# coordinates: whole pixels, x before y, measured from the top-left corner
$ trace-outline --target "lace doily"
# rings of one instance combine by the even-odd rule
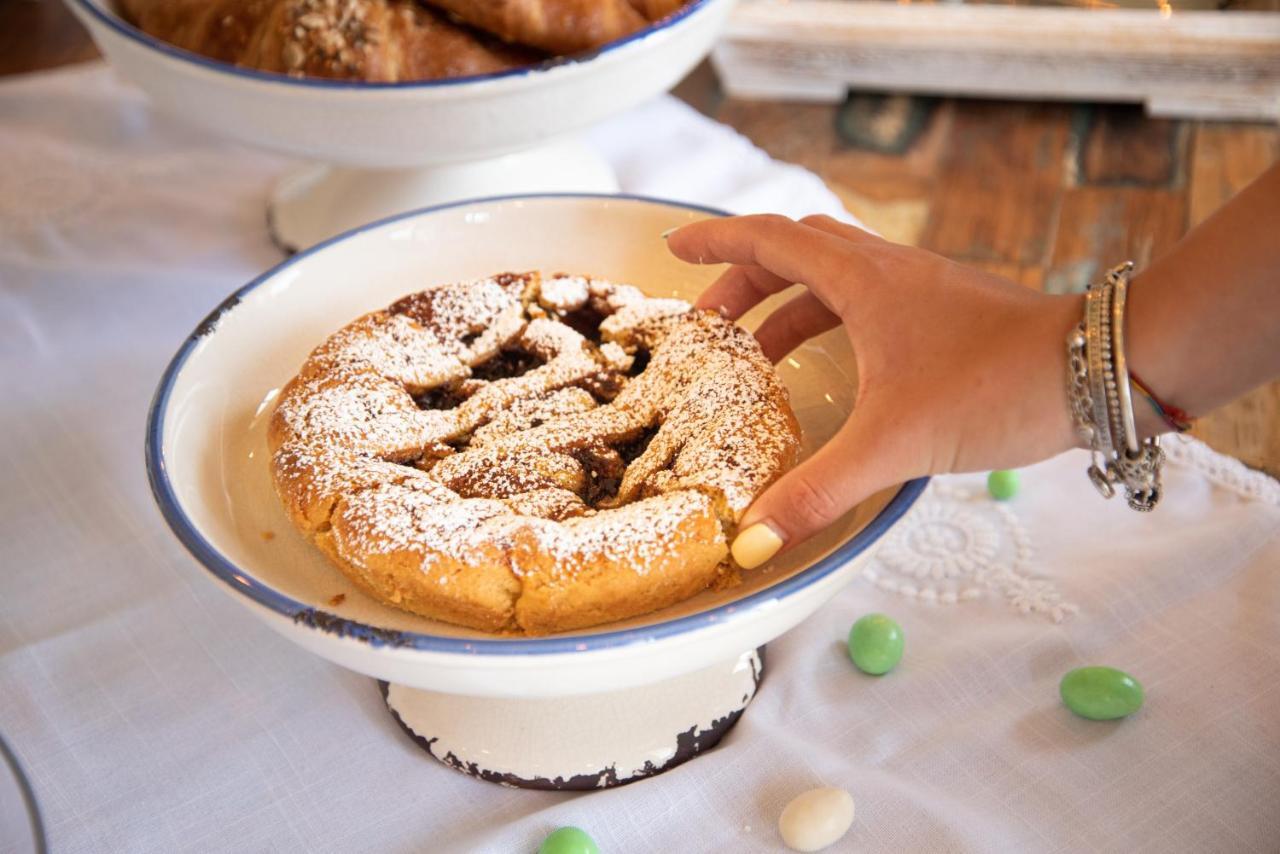
[[[1234,492],[1245,498],[1280,507],[1280,482],[1263,472],[1249,468],[1239,460],[1216,451],[1198,439],[1187,436],[1177,436],[1163,440],[1162,446],[1170,463],[1194,469],[1217,485]]]
[[[1056,623],[1079,611],[1077,606],[1064,600],[1053,581],[1042,576],[1036,568],[1030,534],[1010,505],[992,500],[982,487],[967,487],[949,478],[935,478],[907,519],[889,535],[863,573],[864,578],[882,590],[929,603],[952,604],[1001,595],[1021,614],[1042,615]],[[1163,442],[1170,465],[1190,468],[1218,486],[1248,499],[1280,507],[1280,482],[1261,471],[1257,471],[1191,437],[1174,437]]]
[[[1052,581],[1035,574],[1034,551],[1028,531],[1008,505],[991,500],[985,490],[964,487],[954,482],[935,479],[902,525],[890,534],[862,575],[882,590],[931,603],[952,604],[995,596],[1004,597],[1019,613],[1042,615],[1057,623],[1078,611],[1077,606],[1065,601]]]

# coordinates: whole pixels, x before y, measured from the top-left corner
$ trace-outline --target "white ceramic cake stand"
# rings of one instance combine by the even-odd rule
[[[385,694],[398,719],[433,755],[468,773],[510,784],[578,788],[618,784],[663,770],[714,744],[754,695],[762,669],[756,650],[812,613],[855,576],[870,547],[903,515],[925,485],[915,481],[871,498],[813,541],[758,570],[747,572],[738,588],[707,592],[656,614],[580,632],[536,638],[499,637],[438,623],[381,605],[359,592],[294,530],[271,490],[264,428],[276,395],[314,346],[351,319],[434,283],[527,269],[586,272],[638,285],[653,295],[691,298],[709,283],[717,269],[681,264],[666,250],[662,231],[718,212],[633,197],[550,195],[477,200],[404,215],[360,229],[296,256],[231,296],[196,329],[177,354],[161,381],[148,422],[147,465],[155,498],[174,532],[220,584],[281,634],[331,661],[389,683]],[[850,412],[855,380],[849,344],[837,333],[796,350],[779,368],[805,433],[805,454],[829,438]]]
[[[576,138],[579,131],[666,91],[704,57],[722,28],[734,0],[693,0],[681,11],[647,29],[589,53],[506,72],[450,80],[379,84],[298,79],[235,67],[174,48],[129,26],[113,10],[113,0],[68,0],[100,48],[122,74],[142,88],[162,110],[243,142],[317,162],[291,171],[272,192],[268,218],[275,240],[292,252],[373,220],[424,206],[498,194],[561,191],[613,192],[618,188],[609,166]]]

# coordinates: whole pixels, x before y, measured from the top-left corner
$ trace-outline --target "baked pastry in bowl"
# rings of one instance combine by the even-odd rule
[[[294,76],[386,82],[433,79],[487,74],[534,63],[543,57],[537,52],[510,46],[449,21],[446,17],[411,0],[348,0],[340,3],[315,0],[119,0],[125,18],[145,32],[179,48],[237,66]]]
[[[337,664],[402,686],[474,697],[534,698],[622,691],[739,659],[806,618],[871,564],[871,551],[915,502],[926,484],[919,480],[878,492],[820,533],[755,569],[739,571],[739,584],[717,585],[660,610],[589,628],[548,634],[497,634],[415,614],[369,594],[296,529],[273,479],[272,424],[285,388],[333,332],[434,282],[470,282],[503,270],[586,270],[614,282],[640,283],[654,297],[693,301],[721,272],[717,267],[683,264],[667,250],[661,235],[674,226],[716,215],[714,211],[671,202],[633,197],[556,195],[482,200],[421,211],[364,228],[294,257],[237,291],[191,331],[159,383],[147,426],[147,471],[158,506],[180,541],[223,590],[282,635]],[[851,413],[857,371],[847,338],[838,329],[806,343],[775,366],[802,430],[801,459],[836,435]],[[430,402],[400,386],[391,389],[404,411],[431,419]],[[739,321],[747,330],[790,297],[781,293]],[[391,455],[380,464],[397,476],[415,480],[421,472]],[[594,400],[593,412],[610,408],[585,389]],[[221,630],[238,631],[231,620]]]
[[[681,8],[682,0],[421,0],[118,0],[124,17],[144,32],[179,48],[240,67],[295,76],[376,82],[420,81],[491,74],[595,48],[636,33]]]
[[[583,276],[530,272],[437,286],[357,319],[318,347],[279,397],[268,432],[275,486],[294,524],[361,588],[383,602],[429,617],[488,631],[557,632],[621,620],[667,607],[733,578],[726,543],[750,502],[796,460],[801,432],[781,382],[749,333],[713,312],[697,311],[681,300],[648,298],[634,287]]]

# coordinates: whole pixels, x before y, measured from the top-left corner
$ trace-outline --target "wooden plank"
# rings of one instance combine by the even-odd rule
[[[1081,292],[1106,269],[1126,259],[1133,259],[1139,268],[1144,267],[1152,258],[1169,250],[1186,231],[1187,205],[1185,191],[1124,187],[1084,187],[1069,188],[1064,195],[1054,243],[1052,258],[1045,280],[1045,290],[1054,293]]]
[[[949,107],[931,99],[852,92],[836,115],[836,130],[843,145],[824,168],[824,178],[848,210],[887,239],[900,243],[918,244],[928,219],[934,183],[952,116]]]
[[[927,119],[900,151],[894,153],[849,140],[834,133],[845,108],[828,105],[727,100],[715,117],[738,130],[774,157],[799,164],[817,173],[850,211],[870,227],[895,242],[917,243],[929,210],[929,201],[950,121],[950,107],[929,110]],[[886,119],[884,114],[868,116],[868,123]]]
[[[1276,477],[1280,477],[1280,382],[1273,382],[1250,393],[1198,420],[1192,430],[1193,435],[1220,451],[1236,457],[1249,466],[1260,469]]]
[[[1187,219],[1186,177],[1189,133],[1181,123],[1146,119],[1131,107],[1098,106],[1083,109],[1077,115],[1075,148],[1077,152],[1073,186],[1065,191],[1053,239],[1053,251],[1044,280],[1047,292],[1081,292],[1107,268],[1130,257],[1141,268],[1154,257],[1170,249],[1185,232]]]
[[[1264,121],[1273,123],[1280,120],[1280,96],[1274,93],[1249,94],[1225,93],[1218,89],[1188,88],[1178,93],[1168,93],[1149,96],[1145,100],[1146,113],[1153,117],[1171,117],[1220,121]]]
[[[1101,105],[1089,110],[1080,147],[1078,179],[1081,184],[1102,185],[1128,185],[1175,188],[1184,184],[1189,135],[1187,123],[1148,119],[1139,107],[1127,105]]]
[[[929,220],[922,236],[921,246],[958,260],[1042,266],[1050,247],[1048,240],[1059,207],[1067,164],[1070,110],[1059,106],[968,101],[956,103],[954,120],[948,137]]]
[[[879,45],[913,46],[934,49],[968,48],[976,52],[995,50],[1035,57],[1077,55],[1105,60],[1108,53],[1168,60],[1172,65],[1209,57],[1261,61],[1263,68],[1274,70],[1277,59],[1273,52],[1280,38],[1280,22],[1269,12],[1208,12],[1184,11],[1171,15],[1160,14],[1154,3],[1150,9],[1109,9],[1101,14],[1096,10],[1058,6],[982,4],[905,4],[893,2],[849,2],[845,0],[789,0],[785,3],[757,0],[738,5],[725,32],[729,42],[756,40],[767,43],[805,45],[813,49],[813,66],[840,56],[828,47]],[[1227,79],[1230,69],[1220,69],[1220,77]]]
[[[715,117],[740,132],[773,157],[791,162],[817,171],[831,159],[838,146],[834,131],[837,106],[825,104],[803,104],[775,101],[740,101],[730,98],[721,107]]]
[[[831,156],[824,166],[824,177],[841,193],[855,194],[876,203],[921,203],[926,205],[934,191],[954,119],[954,104],[950,102],[932,104],[918,129],[896,146],[884,144],[894,135],[900,118],[884,112],[865,116],[860,120],[872,124],[888,121],[891,127],[877,131],[864,128],[856,132],[853,127],[859,120],[851,116],[861,95],[853,94],[836,116],[836,129],[844,127]],[[892,105],[914,103],[917,99],[898,97],[886,101]],[[879,133],[881,143],[866,144]]]
[[[1130,257],[1141,267],[1157,255],[1169,250],[1186,230],[1186,180],[1189,132],[1182,123],[1147,119],[1132,107],[1108,105],[1083,108],[1075,116],[1073,146],[1076,152],[1072,186],[1065,190],[1053,238],[1053,250],[1044,282],[1049,292],[1080,292],[1105,269]]]
[[[1255,178],[1280,157],[1280,129],[1263,125],[1218,125],[1200,124],[1194,130],[1189,181],[1190,207],[1190,225],[1197,225]]]
[[[1233,11],[1280,12],[1280,0],[1224,0],[1221,7],[1225,10]]]
[[[760,0],[740,4],[731,17],[725,37],[712,56],[731,97],[792,97],[813,100],[837,100],[846,86],[913,92],[992,97],[1149,103],[1167,113],[1181,110],[1225,116],[1280,118],[1280,17],[1268,12],[1183,11],[1170,15],[1156,9],[1109,9],[1105,12],[1059,7],[989,4],[848,2],[844,0],[793,0],[783,3]]]
[[[897,155],[910,150],[927,126],[937,105],[937,99],[852,91],[836,115],[836,131],[841,139],[850,146],[884,154]]]

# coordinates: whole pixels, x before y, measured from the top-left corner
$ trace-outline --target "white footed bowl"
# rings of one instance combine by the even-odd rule
[[[320,656],[360,672],[411,688],[476,696],[534,698],[613,691],[649,684],[735,659],[775,638],[811,614],[857,574],[872,545],[904,515],[926,485],[917,480],[871,498],[812,541],[757,570],[744,573],[744,583],[730,590],[708,591],[665,611],[584,631],[539,638],[493,636],[436,622],[382,605],[364,595],[293,529],[271,488],[265,430],[275,396],[313,348],[351,319],[435,283],[526,269],[577,271],[635,284],[651,294],[691,299],[713,279],[719,269],[686,265],[669,254],[660,235],[669,228],[720,212],[656,200],[630,197],[553,195],[478,200],[416,212],[364,227],[296,256],[235,293],[195,330],[173,359],[160,384],[149,416],[146,459],[154,495],[167,521],[191,553],[228,591],[279,632]],[[806,454],[830,437],[850,412],[856,380],[850,348],[841,334],[830,334],[803,346],[778,366],[805,434]]]
[[[68,0],[104,54],[124,76],[139,86],[165,111],[245,143],[333,164],[369,168],[400,168],[485,159],[540,146],[590,126],[668,90],[705,56],[722,28],[734,0],[693,0],[679,12],[633,35],[587,53],[504,72],[464,78],[386,84],[299,79],[240,68],[177,49],[134,28],[116,14],[111,0]]]

